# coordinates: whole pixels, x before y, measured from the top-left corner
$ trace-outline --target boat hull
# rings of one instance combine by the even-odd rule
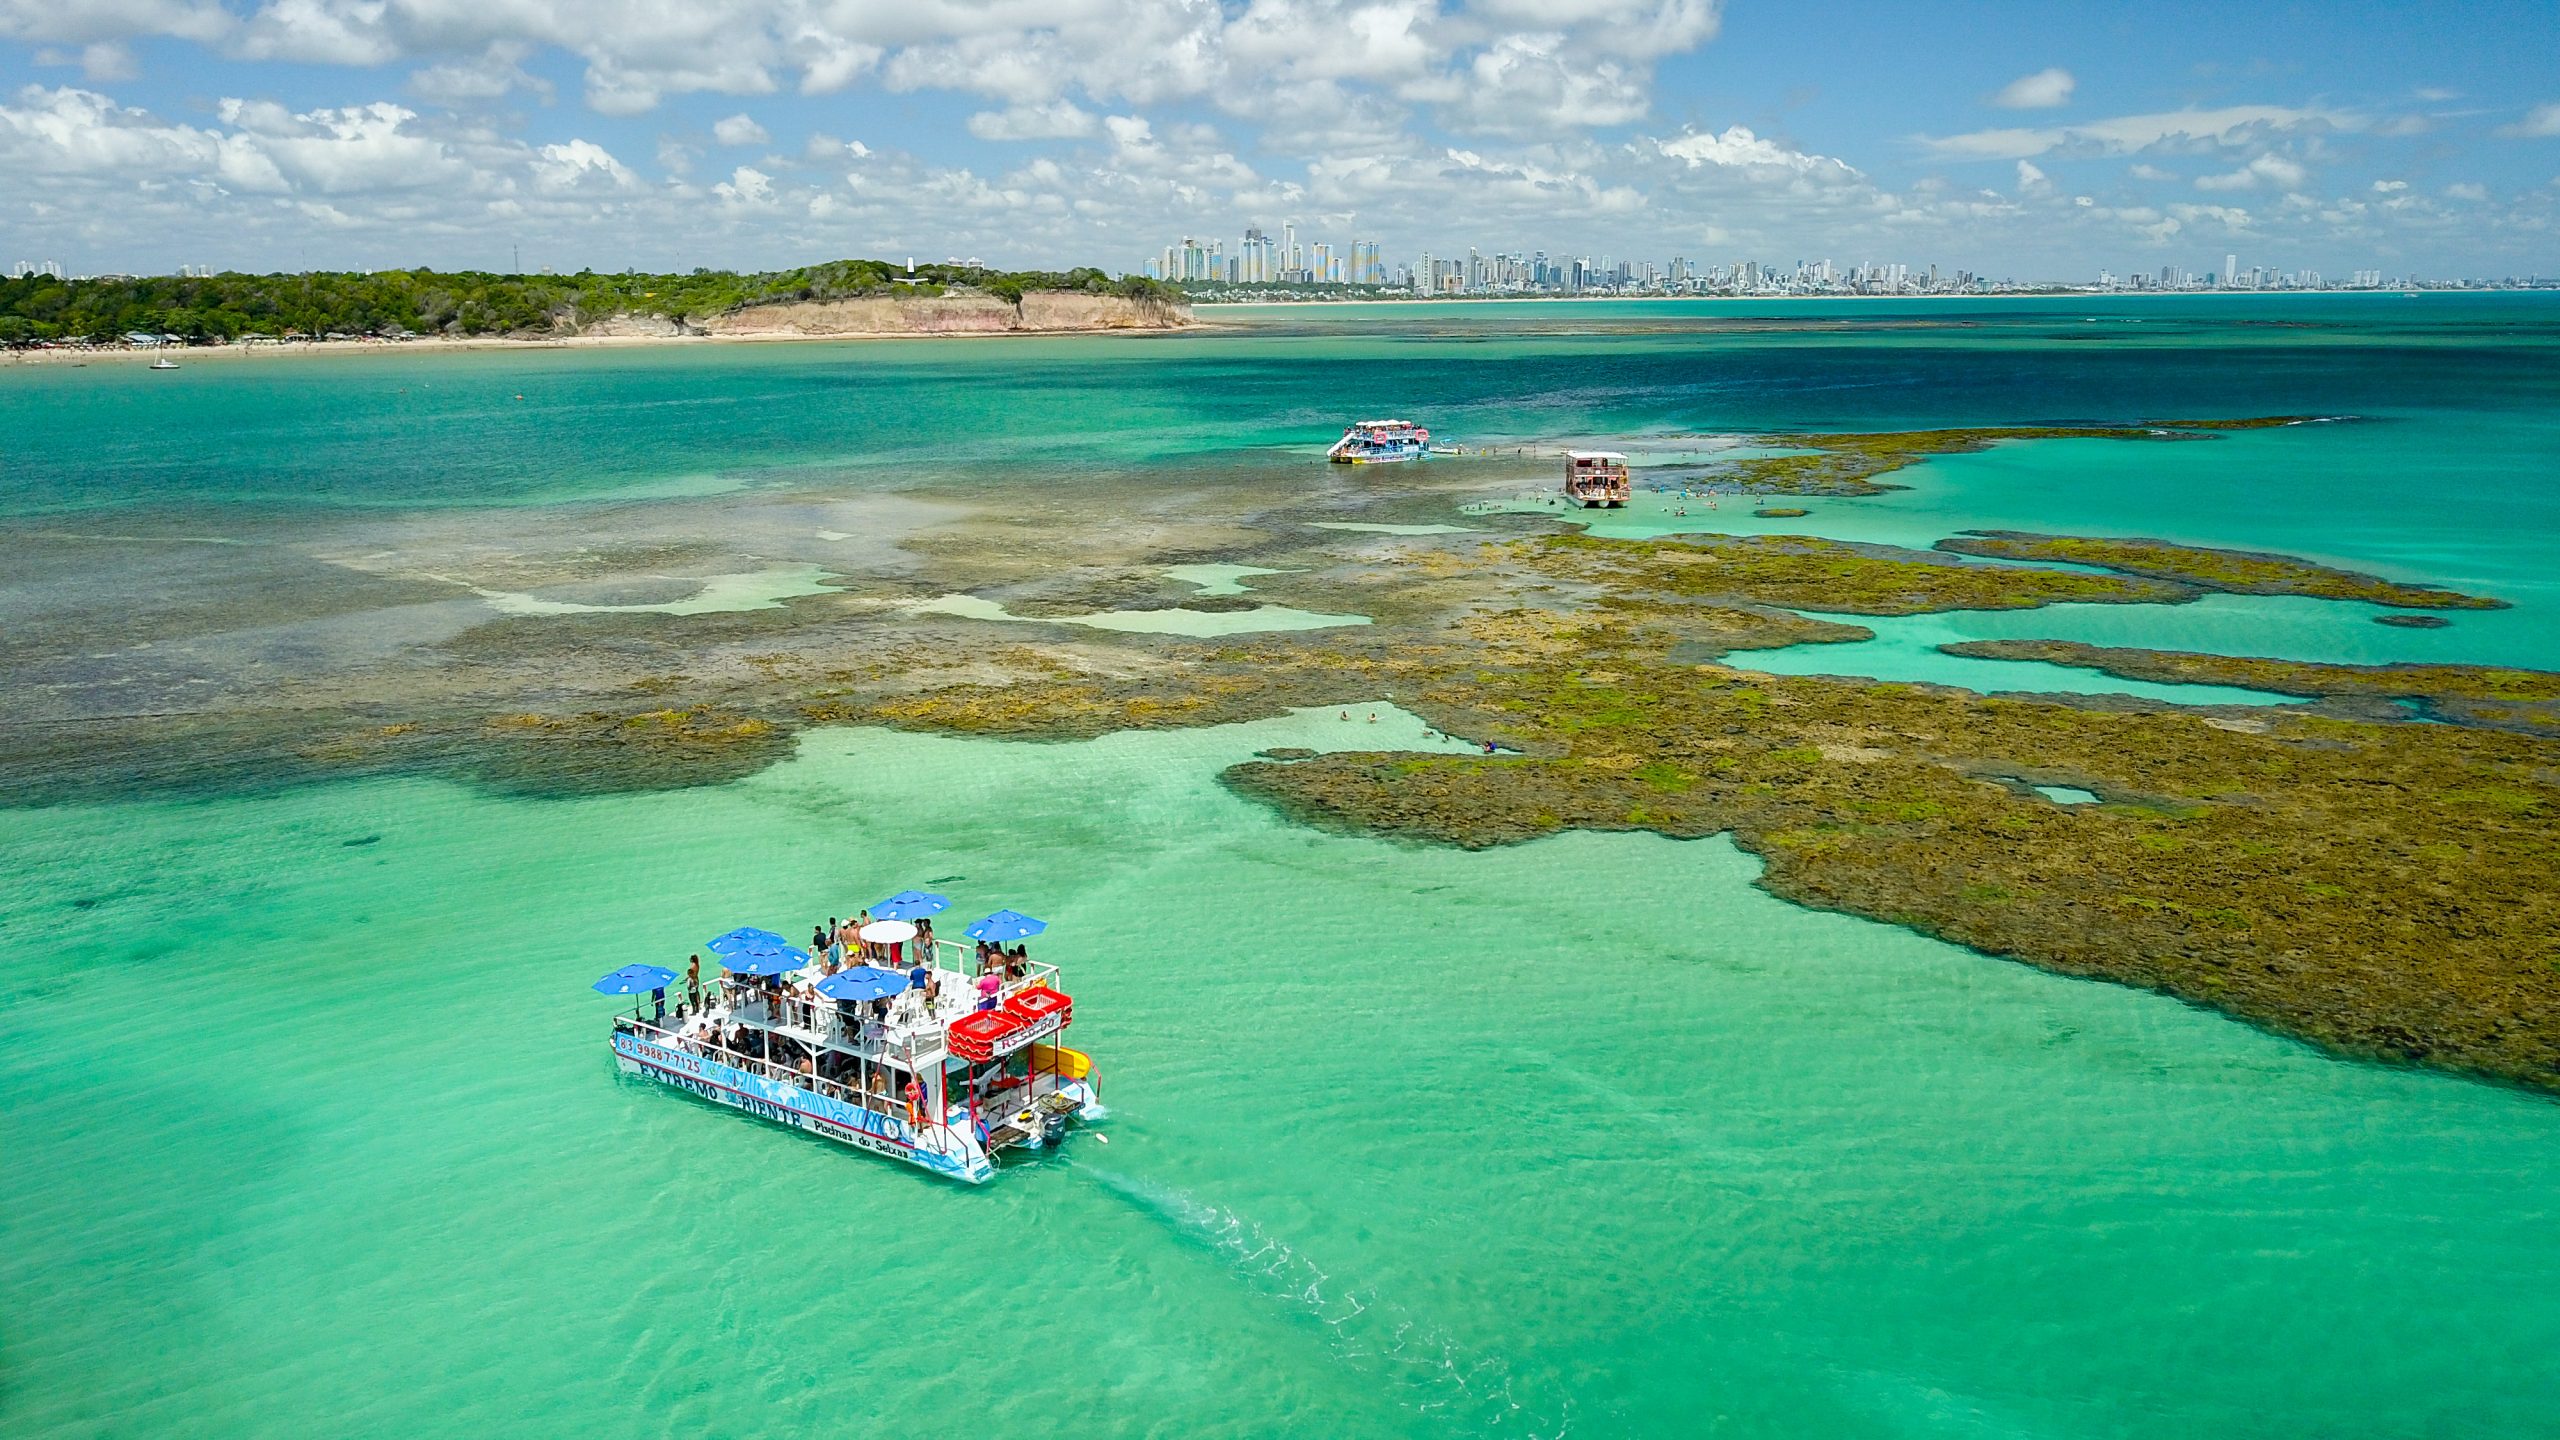
[[[943,1125],[910,1126],[903,1118],[879,1113],[623,1032],[611,1037],[616,1061],[622,1070],[759,1117],[914,1166],[945,1178],[970,1184],[983,1184],[996,1173],[993,1161],[963,1127]]]

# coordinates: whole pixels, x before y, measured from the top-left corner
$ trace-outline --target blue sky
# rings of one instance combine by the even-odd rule
[[[1757,0],[631,0],[0,0],[0,262],[55,257],[74,270],[395,265],[606,267],[776,266],[850,254],[977,256],[995,264],[1135,267],[1169,240],[1296,223],[1307,239],[1380,239],[1391,259],[1475,248],[1729,260],[1935,263],[2036,279],[2219,263],[2443,274],[2560,273],[2560,5],[1778,4]]]

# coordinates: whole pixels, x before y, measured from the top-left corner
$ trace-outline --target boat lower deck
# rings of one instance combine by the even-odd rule
[[[874,1018],[865,1007],[839,1007],[726,984],[696,1004],[679,1004],[663,1017],[648,1006],[616,1018],[613,1045],[621,1068],[710,1100],[975,1184],[993,1176],[993,1160],[1005,1150],[1053,1145],[1095,1099],[1082,1054],[1052,1045],[1025,1045],[1005,1059],[973,1065],[950,1055],[941,1035],[940,1005],[918,1005],[910,1013]],[[955,1018],[977,1013],[959,1006]]]

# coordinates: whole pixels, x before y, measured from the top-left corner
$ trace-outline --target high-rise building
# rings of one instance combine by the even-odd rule
[[[2239,278],[2236,254],[2226,253],[2221,274],[2221,284],[2227,288],[2236,286]]]

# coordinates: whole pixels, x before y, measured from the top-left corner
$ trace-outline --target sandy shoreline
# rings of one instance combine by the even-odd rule
[[[38,349],[0,351],[0,366],[96,366],[147,365],[152,357],[166,352],[181,368],[196,362],[302,358],[316,356],[405,356],[492,351],[522,352],[579,349],[626,349],[840,341],[844,342],[1056,338],[1162,334],[1208,327],[1196,320],[1177,325],[1039,329],[809,333],[798,331],[759,331],[688,335],[585,335],[518,339],[502,337],[424,337],[407,341],[327,340],[269,344],[178,347],[164,351],[144,348]]]

